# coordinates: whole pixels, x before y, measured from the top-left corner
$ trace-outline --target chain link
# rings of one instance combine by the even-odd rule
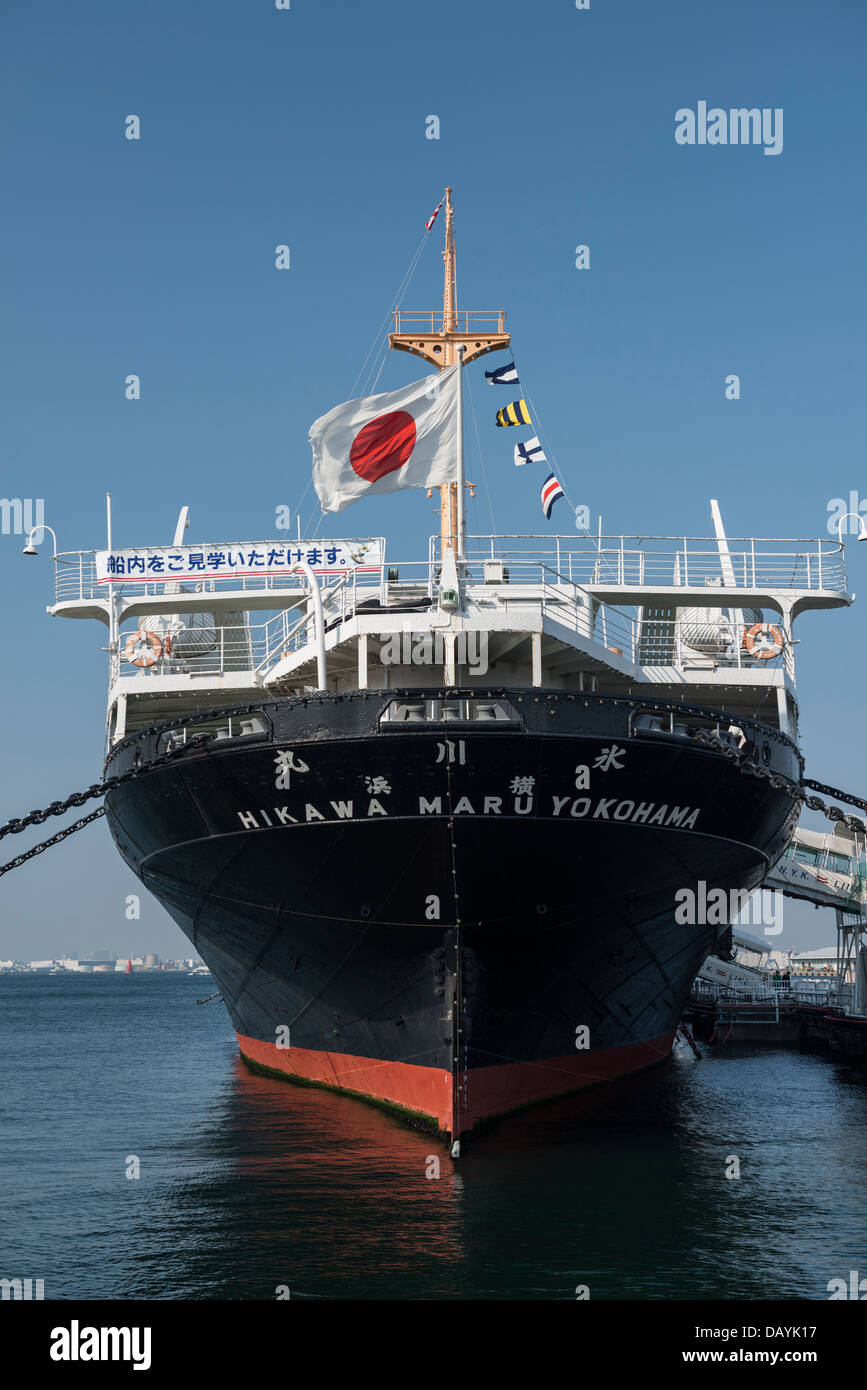
[[[104,780],[47,807],[30,813],[22,818],[13,818],[0,828],[0,839],[9,834],[17,834],[33,825],[42,824],[50,817],[63,814],[66,810],[83,805],[90,799],[97,797],[179,758],[211,741],[213,735],[206,734],[197,736],[181,747],[170,751],[125,773]],[[101,806],[44,841],[0,866],[0,877],[80,830],[105,814],[105,807]]]
[[[63,801],[55,801],[45,808],[33,811],[23,818],[13,818],[0,827],[0,839],[10,834],[17,834],[33,825],[42,824],[51,817],[60,815],[70,809],[84,805],[87,801],[103,795],[121,785],[133,780],[177,759],[209,742],[213,736],[206,734],[196,737],[180,747],[169,751],[150,761],[123,773],[104,780],[68,797]]]
[[[105,814],[105,807],[101,806],[86,816],[73,823],[56,834],[13,859],[0,866],[0,877],[53,846]]]
[[[802,785],[815,791],[822,792],[837,799],[858,807],[862,810],[867,811],[867,800],[862,799],[845,793],[831,786],[809,779],[804,779]]]
[[[725,745],[708,730],[690,730],[690,736],[696,741],[711,747],[737,766],[739,772],[745,775],[767,780],[775,789],[784,791],[808,809],[822,813],[832,822],[845,824],[849,829],[867,834],[867,823],[862,818],[845,812],[838,807],[829,805],[819,797],[811,794],[807,789],[819,790],[847,803],[867,810],[867,801],[810,779],[804,779],[801,784],[796,784],[781,774],[772,772],[739,751]]]

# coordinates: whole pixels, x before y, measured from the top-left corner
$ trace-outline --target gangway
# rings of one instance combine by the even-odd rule
[[[784,854],[766,877],[763,887],[849,914],[855,913],[862,918],[867,908],[867,850],[864,834],[839,824],[830,833],[819,832],[798,826]]]
[[[827,834],[798,826],[781,858],[766,877],[762,888],[835,910],[837,933],[835,974],[818,980],[807,975],[770,976],[770,944],[745,934],[735,918],[729,953],[710,954],[694,984],[686,1015],[700,1039],[730,1041],[816,1042],[861,1065],[867,1060],[867,844],[864,833],[839,823]]]
[[[859,1016],[867,1013],[867,860],[867,840],[863,833],[839,823],[828,833],[797,827],[784,854],[766,878],[763,887],[811,902],[816,906],[833,908],[836,916],[837,941],[836,1002]],[[846,980],[851,971],[855,977]]]

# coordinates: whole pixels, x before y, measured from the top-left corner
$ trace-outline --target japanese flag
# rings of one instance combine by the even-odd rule
[[[453,366],[394,392],[361,398],[337,406],[314,422],[308,435],[313,449],[313,479],[323,512],[339,512],[363,496],[409,488],[424,488],[457,481],[457,366]]]

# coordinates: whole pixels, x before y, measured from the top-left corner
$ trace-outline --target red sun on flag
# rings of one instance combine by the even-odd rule
[[[357,475],[370,483],[405,465],[410,457],[416,442],[416,421],[407,411],[399,410],[380,415],[363,426],[356,435],[350,448],[349,460],[352,468]]]

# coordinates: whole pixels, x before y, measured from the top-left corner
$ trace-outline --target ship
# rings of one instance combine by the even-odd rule
[[[700,991],[708,994],[735,993],[751,998],[771,991],[771,943],[751,935],[735,924],[731,933],[731,949],[723,954],[712,954],[703,964],[698,973],[693,992]]]
[[[683,1007],[704,959],[730,949],[730,923],[681,920],[674,903],[683,890],[748,892],[760,886],[792,837],[802,776],[792,625],[802,613],[850,604],[841,541],[730,538],[715,500],[707,536],[610,536],[573,529],[510,535],[466,534],[462,424],[453,479],[440,485],[440,527],[424,554],[395,559],[382,536],[188,544],[189,509],[181,508],[172,546],[113,547],[110,513],[104,546],[57,554],[53,615],[102,621],[108,632],[109,674],[105,766],[107,823],[121,857],[179,925],[216,980],[245,1061],[253,1070],[376,1104],[436,1134],[456,1157],[465,1138],[509,1114],[655,1067],[670,1057]],[[458,309],[453,199],[446,190],[443,309],[394,313],[389,348],[419,356],[434,373],[459,368],[511,346],[505,312]]]

